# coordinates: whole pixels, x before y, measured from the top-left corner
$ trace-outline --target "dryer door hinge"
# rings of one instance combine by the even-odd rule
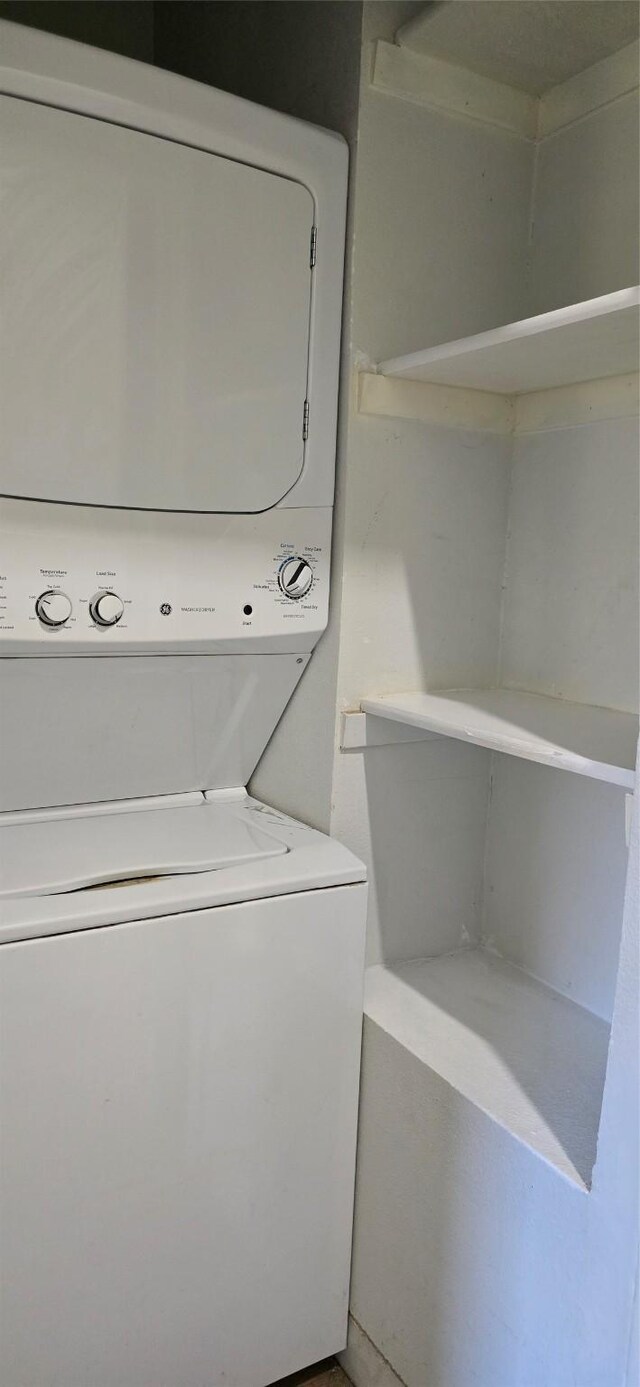
[[[310,266],[313,270],[316,264],[317,254],[317,227],[313,226],[311,230],[310,243]]]
[[[309,434],[309,412],[310,412],[308,399],[305,399],[303,407],[303,426],[302,433],[303,441],[307,441]]]

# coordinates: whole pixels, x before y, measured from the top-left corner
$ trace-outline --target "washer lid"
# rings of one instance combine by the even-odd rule
[[[288,847],[252,823],[230,813],[223,805],[201,802],[187,806],[131,810],[105,808],[105,812],[39,819],[32,822],[0,821],[0,899],[62,894],[114,882],[132,883],[141,879],[207,872],[286,854]]]

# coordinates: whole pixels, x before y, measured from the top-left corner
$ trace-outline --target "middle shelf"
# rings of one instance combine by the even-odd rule
[[[362,713],[453,738],[634,790],[638,717],[626,712],[571,702],[542,695],[506,689],[460,689],[434,692],[409,692],[362,699]]]

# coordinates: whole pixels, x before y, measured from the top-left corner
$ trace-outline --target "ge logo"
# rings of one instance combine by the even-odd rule
[[[160,612],[163,616],[167,616],[171,614],[172,610],[171,604],[165,602],[160,605]]]

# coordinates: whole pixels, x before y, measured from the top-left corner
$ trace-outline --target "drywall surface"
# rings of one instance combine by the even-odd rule
[[[638,282],[638,94],[633,92],[544,140],[538,148],[532,230],[530,312],[534,314],[615,291]]]
[[[350,1313],[349,1318],[347,1348],[337,1357],[348,1376],[350,1383],[365,1384],[369,1387],[404,1387],[400,1379]],[[636,1387],[636,1383],[629,1386]]]
[[[625,1387],[639,1387],[640,1381],[640,1316],[639,1311],[640,1305],[638,1292],[639,1288],[638,1276],[636,1274],[636,1280],[633,1313],[632,1329],[629,1350],[627,1372],[625,1380]]]
[[[354,135],[357,112],[362,7],[358,0],[305,0],[304,5],[278,0],[210,0],[206,3],[185,3],[181,0],[163,0],[155,6],[155,63],[266,106],[341,132],[349,139]]]
[[[351,1314],[408,1387],[571,1387],[618,1387],[624,1381],[635,1271],[633,1199],[626,1179],[627,1226],[622,1226],[620,1200],[582,1192],[518,1143],[376,1025],[365,1022]],[[615,1250],[617,1264],[608,1288],[604,1268]],[[353,1369],[356,1387],[369,1386]],[[593,1311],[595,1318],[585,1337],[585,1327]]]
[[[492,683],[495,679],[499,631],[499,612],[509,485],[510,440],[489,435],[435,428],[416,421],[357,416],[351,419],[346,487],[346,515],[339,692],[344,707],[357,707],[362,697],[434,686],[455,687]]]
[[[625,791],[548,767],[528,764],[511,757],[496,755],[493,760],[492,791],[488,823],[482,934],[490,948],[601,1017],[611,1020],[616,983],[628,852],[625,835]]]
[[[585,1271],[584,1327],[576,1345],[576,1382],[623,1383],[633,1349],[634,1321],[634,1295],[637,1287],[639,1210],[638,1170],[640,1162],[640,1084],[639,1080],[640,1024],[638,1001],[640,994],[640,863],[639,802],[636,794],[632,830],[616,993],[596,1164],[589,1207],[588,1244]]]
[[[438,739],[431,741],[385,746],[341,754],[334,776],[332,832],[367,864],[369,883],[369,907],[367,931],[367,962],[394,961],[448,952],[479,937],[481,922],[481,891],[488,785],[489,752]]]
[[[581,1289],[587,1233],[586,1208],[589,1196],[545,1164],[372,1022],[365,1021],[351,1306],[353,1315],[408,1387],[576,1387],[575,1362],[576,1335],[581,1329]],[[594,1387],[616,1387],[615,1378],[593,1378]]]
[[[365,42],[360,112],[355,227],[354,339],[356,347],[376,362],[527,316],[526,266],[533,146],[505,133],[450,117],[370,88],[368,81],[371,59],[370,43]]]
[[[506,594],[501,658],[502,680],[507,686],[630,711],[638,709],[638,420],[617,419],[569,429],[553,430],[519,438],[515,442],[506,575]]]

